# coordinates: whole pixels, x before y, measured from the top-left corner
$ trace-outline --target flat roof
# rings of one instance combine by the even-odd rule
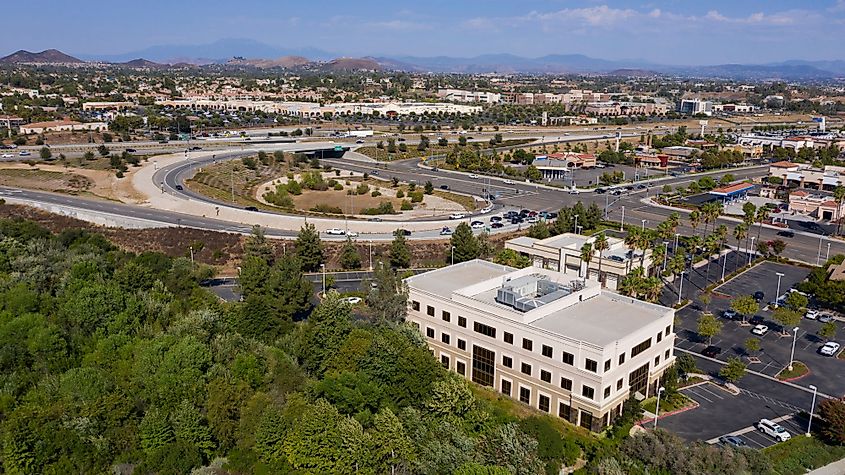
[[[579,302],[531,323],[530,325],[558,334],[601,346],[606,346],[635,332],[664,315],[666,308],[644,302],[607,291],[603,291],[598,295]]]
[[[714,189],[709,192],[710,194],[719,195],[729,195],[740,192],[749,190],[754,188],[754,184],[746,183],[739,183],[730,185]]]
[[[494,278],[503,276],[516,270],[511,267],[476,259],[416,275],[406,279],[408,284],[447,299],[450,299],[453,291]]]

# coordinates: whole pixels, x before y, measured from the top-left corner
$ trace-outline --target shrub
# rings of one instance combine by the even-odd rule
[[[310,211],[321,213],[334,214],[343,214],[342,209],[338,207],[329,205],[322,203],[320,203],[310,209]]]
[[[405,197],[405,194],[403,190],[399,189],[396,193],[396,197],[401,199]]]
[[[402,200],[400,208],[400,210],[405,211],[413,210],[413,206],[411,202],[407,200]]]
[[[378,207],[364,209],[361,213],[365,215],[374,215],[393,214],[397,214],[391,202],[386,201],[380,203]]]
[[[373,197],[376,197],[381,196],[381,192],[377,190],[373,190],[371,193],[372,198]]]
[[[411,199],[411,202],[414,203],[422,202],[423,200],[424,195],[422,191],[416,191],[408,194]]]
[[[370,189],[369,185],[365,183],[360,183],[356,188],[356,193],[359,195],[363,195],[369,193]]]
[[[339,183],[335,183],[333,186],[333,189],[337,191],[339,191],[343,190],[343,185]]]

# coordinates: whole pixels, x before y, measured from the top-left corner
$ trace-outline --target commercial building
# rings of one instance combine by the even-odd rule
[[[756,145],[761,146],[791,148],[797,151],[804,147],[811,148],[815,146],[815,137],[807,136],[778,136],[770,135],[752,134],[737,137],[737,144],[744,146],[752,146]]]
[[[549,180],[559,180],[564,178],[572,169],[593,168],[596,166],[596,157],[594,154],[586,153],[565,152],[538,156],[533,160],[532,165],[542,173],[544,179]]]
[[[795,190],[789,193],[789,207],[790,211],[826,221],[835,221],[841,218],[845,213],[845,201],[840,205],[832,195],[824,192],[814,192],[807,190]]]
[[[523,236],[512,239],[505,243],[505,248],[510,249],[530,258],[535,267],[560,272],[575,278],[594,278],[604,283],[605,287],[613,290],[617,289],[618,282],[633,269],[642,265],[647,274],[651,275],[652,269],[651,249],[635,251],[628,249],[622,239],[607,235],[608,249],[603,252],[600,259],[596,251],[588,264],[581,258],[581,249],[586,243],[595,244],[595,237],[571,233],[565,233],[544,239],[537,239]],[[598,273],[601,266],[601,274]]]
[[[134,103],[126,101],[122,101],[118,102],[114,101],[110,101],[108,102],[83,102],[82,107],[83,111],[104,110],[119,110],[126,109],[134,107]]]
[[[74,121],[63,120],[55,121],[32,123],[26,125],[20,126],[19,133],[24,135],[31,134],[41,134],[47,132],[72,131],[85,131],[108,130],[108,124],[104,122],[100,122],[82,123]]]
[[[440,89],[437,93],[438,99],[446,101],[470,103],[482,103],[493,104],[501,102],[501,94],[497,93],[481,91],[471,91],[455,89]]]
[[[769,171],[769,176],[779,178],[784,186],[796,188],[805,188],[813,190],[826,191],[832,191],[839,186],[845,186],[845,167],[828,165],[821,169],[815,168],[808,164],[801,164],[783,161],[770,164]]]
[[[682,99],[679,105],[678,111],[683,114],[695,115],[702,114],[710,116],[713,112],[713,103],[710,101],[706,101],[699,99]]]
[[[596,281],[575,279],[561,273],[531,267],[519,270],[479,260],[472,260],[407,278],[410,306],[407,319],[422,332],[430,349],[445,367],[476,383],[493,389],[543,412],[553,414],[593,431],[600,431],[621,413],[623,405],[631,394],[647,397],[654,394],[662,374],[674,361],[673,309],[622,296],[604,289]]]
[[[25,123],[25,119],[19,117],[7,115],[0,115],[0,128],[4,128],[9,129],[17,128]]]
[[[709,191],[708,194],[718,198],[725,204],[737,201],[742,201],[746,199],[749,192],[755,188],[755,185],[750,183],[737,183],[725,186],[719,187]]]

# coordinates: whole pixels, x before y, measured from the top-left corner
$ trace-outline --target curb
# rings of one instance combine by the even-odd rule
[[[666,413],[661,414],[657,417],[661,417],[665,418],[691,410],[700,407],[700,405],[698,402],[687,396],[687,397],[692,403],[691,405],[677,410]],[[653,416],[652,418],[648,418],[638,421],[636,424],[641,426],[650,422],[652,422],[656,419]]]
[[[790,378],[784,379],[780,379],[778,378],[779,381],[784,382],[791,382],[799,380],[808,376],[812,374],[812,372],[808,366],[802,362],[801,363],[806,369],[807,367],[807,372],[801,375]],[[779,372],[777,373],[779,374],[788,368],[784,368]],[[777,374],[775,377],[777,378]]]

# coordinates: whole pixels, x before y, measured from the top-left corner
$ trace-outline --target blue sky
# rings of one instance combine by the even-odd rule
[[[42,0],[35,11],[27,2],[11,1],[4,5],[4,17],[21,20],[5,23],[0,54],[20,49],[37,50],[55,48],[74,54],[118,54],[163,44],[205,44],[224,38],[248,38],[279,47],[322,49],[339,55],[358,56],[368,55],[465,56],[493,53],[509,53],[525,56],[579,53],[606,59],[640,59],[669,64],[761,63],[791,59],[845,59],[845,0],[698,0],[629,1],[593,0],[570,1],[560,0],[325,0],[298,1],[278,0],[202,0],[84,1]]]

